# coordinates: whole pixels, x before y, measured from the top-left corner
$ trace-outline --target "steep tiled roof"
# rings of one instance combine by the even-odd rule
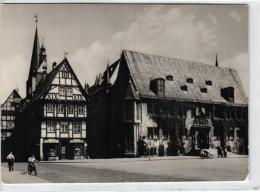
[[[165,79],[165,96],[169,98],[176,99],[203,102],[230,103],[221,96],[221,88],[234,87],[234,104],[243,105],[247,105],[247,98],[237,72],[234,69],[218,67],[212,65],[208,65],[196,62],[187,61],[179,59],[170,58],[159,56],[145,54],[127,50],[123,50],[122,55],[125,59],[140,97],[158,97],[155,93],[150,90],[150,82],[157,78],[161,78]],[[166,79],[167,74],[173,76],[173,81]],[[193,83],[187,83],[186,78],[193,78]],[[185,85],[189,88],[185,91],[181,90],[181,86]],[[207,88],[207,93],[202,93],[200,88]],[[212,86],[206,85],[205,81],[210,81],[212,81]]]

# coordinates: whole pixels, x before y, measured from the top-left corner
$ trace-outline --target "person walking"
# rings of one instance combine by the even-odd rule
[[[35,165],[36,159],[34,156],[35,155],[33,155],[29,157],[28,160],[28,173],[31,175],[34,170],[35,175],[36,177],[37,173],[37,170]]]
[[[7,156],[6,158],[8,163],[9,171],[13,171],[14,164],[15,158],[12,152],[10,152]]]

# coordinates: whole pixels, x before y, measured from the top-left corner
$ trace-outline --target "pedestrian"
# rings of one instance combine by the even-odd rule
[[[223,151],[223,157],[227,158],[225,157],[227,157],[227,152],[224,146]]]
[[[222,152],[221,147],[217,147],[217,149],[218,157],[222,157]]]
[[[11,152],[7,155],[6,159],[7,159],[9,171],[13,171],[14,164],[15,160],[15,158],[12,152]]]
[[[28,160],[28,173],[30,174],[34,171],[36,177],[37,174],[37,170],[35,165],[36,159],[34,156],[35,155],[33,155],[29,157]]]

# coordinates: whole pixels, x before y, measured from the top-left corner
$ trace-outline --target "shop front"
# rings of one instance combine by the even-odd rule
[[[85,156],[86,155],[84,151],[85,151],[86,146],[84,141],[79,139],[69,140],[61,139],[63,140],[51,139],[53,140],[48,139],[46,140],[44,140],[43,147],[43,159],[46,161],[50,161],[62,159],[83,159]]]

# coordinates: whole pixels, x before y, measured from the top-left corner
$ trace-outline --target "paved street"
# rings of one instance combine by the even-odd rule
[[[206,159],[202,160],[197,157],[177,157],[165,157],[161,158],[157,157],[152,157],[150,161],[146,158],[120,159],[92,159],[72,161],[67,160],[55,162],[41,162],[37,163],[38,177],[26,175],[27,163],[16,163],[15,166],[16,171],[13,173],[9,173],[6,168],[6,163],[2,163],[2,180],[7,183],[47,182],[60,183],[64,183],[69,182],[73,183],[94,182],[140,182],[173,181],[209,181],[220,180],[227,181],[243,180],[247,177],[248,157],[246,156],[242,156],[230,158],[222,158]],[[24,179],[25,176],[30,177],[30,178]]]

